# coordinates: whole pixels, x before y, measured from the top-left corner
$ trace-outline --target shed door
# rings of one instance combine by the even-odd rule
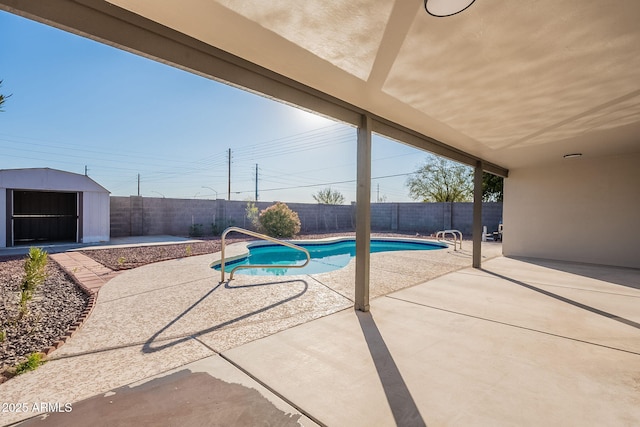
[[[13,244],[18,245],[35,244],[43,242],[76,242],[78,237],[78,193],[30,191],[13,190]]]

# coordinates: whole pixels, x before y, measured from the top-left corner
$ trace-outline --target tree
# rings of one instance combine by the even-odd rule
[[[471,168],[450,160],[432,155],[430,155],[422,166],[411,176],[407,180],[406,184],[409,189],[409,194],[411,198],[425,202],[465,202],[473,200],[473,172]]]
[[[3,105],[7,98],[8,98],[12,95],[6,95],[0,94],[0,112],[4,112],[4,110],[2,108]],[[2,86],[3,81],[1,79],[0,81],[0,89]]]
[[[483,181],[482,185],[483,193],[483,201],[488,202],[502,202],[504,194],[503,190],[503,186],[504,178],[485,172],[483,174]]]
[[[320,204],[324,204],[337,205],[343,204],[345,199],[343,195],[337,190],[332,190],[329,186],[326,189],[320,190],[315,194],[313,194],[313,198]]]

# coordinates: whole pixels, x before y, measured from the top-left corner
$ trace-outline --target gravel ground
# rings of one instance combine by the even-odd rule
[[[16,365],[31,353],[42,351],[54,343],[65,334],[71,325],[78,319],[88,302],[88,297],[79,289],[71,278],[53,261],[49,260],[46,267],[47,277],[44,283],[38,287],[33,299],[28,305],[29,313],[20,319],[19,312],[19,291],[24,272],[24,256],[0,257],[0,339],[0,372],[7,367]]]
[[[146,246],[120,247],[102,249],[84,250],[80,252],[105,266],[113,270],[122,270],[136,268],[151,263],[190,256],[201,255],[220,251],[220,238],[195,243]],[[226,239],[227,244],[237,242],[243,239]]]

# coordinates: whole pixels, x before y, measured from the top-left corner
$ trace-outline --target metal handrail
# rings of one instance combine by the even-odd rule
[[[459,247],[461,251],[462,249],[462,233],[458,230],[444,230],[442,231],[438,231],[436,234],[436,239],[440,240],[440,236],[442,235],[442,240],[446,240],[445,235],[450,234],[454,236],[454,251],[457,251],[456,250],[458,239],[459,236]]]
[[[284,241],[262,234],[238,227],[229,227],[222,232],[221,241],[221,282],[224,282],[225,278],[225,240],[227,233],[234,231],[285,246],[293,249],[303,251],[306,255],[307,259],[303,265],[278,265],[277,268],[304,268],[310,261],[310,254],[308,250],[300,246]],[[233,275],[236,270],[244,268],[246,269],[251,268],[273,268],[273,265],[261,265],[256,264],[252,265],[240,265],[233,268],[230,273],[229,280],[233,280]]]

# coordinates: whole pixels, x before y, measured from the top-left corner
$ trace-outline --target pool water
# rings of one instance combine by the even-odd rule
[[[256,243],[248,245],[249,253],[247,257],[229,262],[225,264],[225,271],[229,271],[237,265],[256,265],[265,264],[274,266],[269,268],[256,268],[238,269],[234,274],[257,275],[292,275],[325,273],[345,267],[355,255],[355,239],[349,239],[332,242],[314,243],[305,243],[291,242],[303,247],[309,251],[311,259],[307,266],[300,268],[287,268],[278,266],[291,265],[303,265],[306,260],[306,256],[303,252],[280,245]],[[371,239],[371,253],[382,252],[416,250],[433,250],[445,248],[446,244],[434,242],[427,242],[403,240],[383,240]],[[212,267],[219,271],[220,263]]]

